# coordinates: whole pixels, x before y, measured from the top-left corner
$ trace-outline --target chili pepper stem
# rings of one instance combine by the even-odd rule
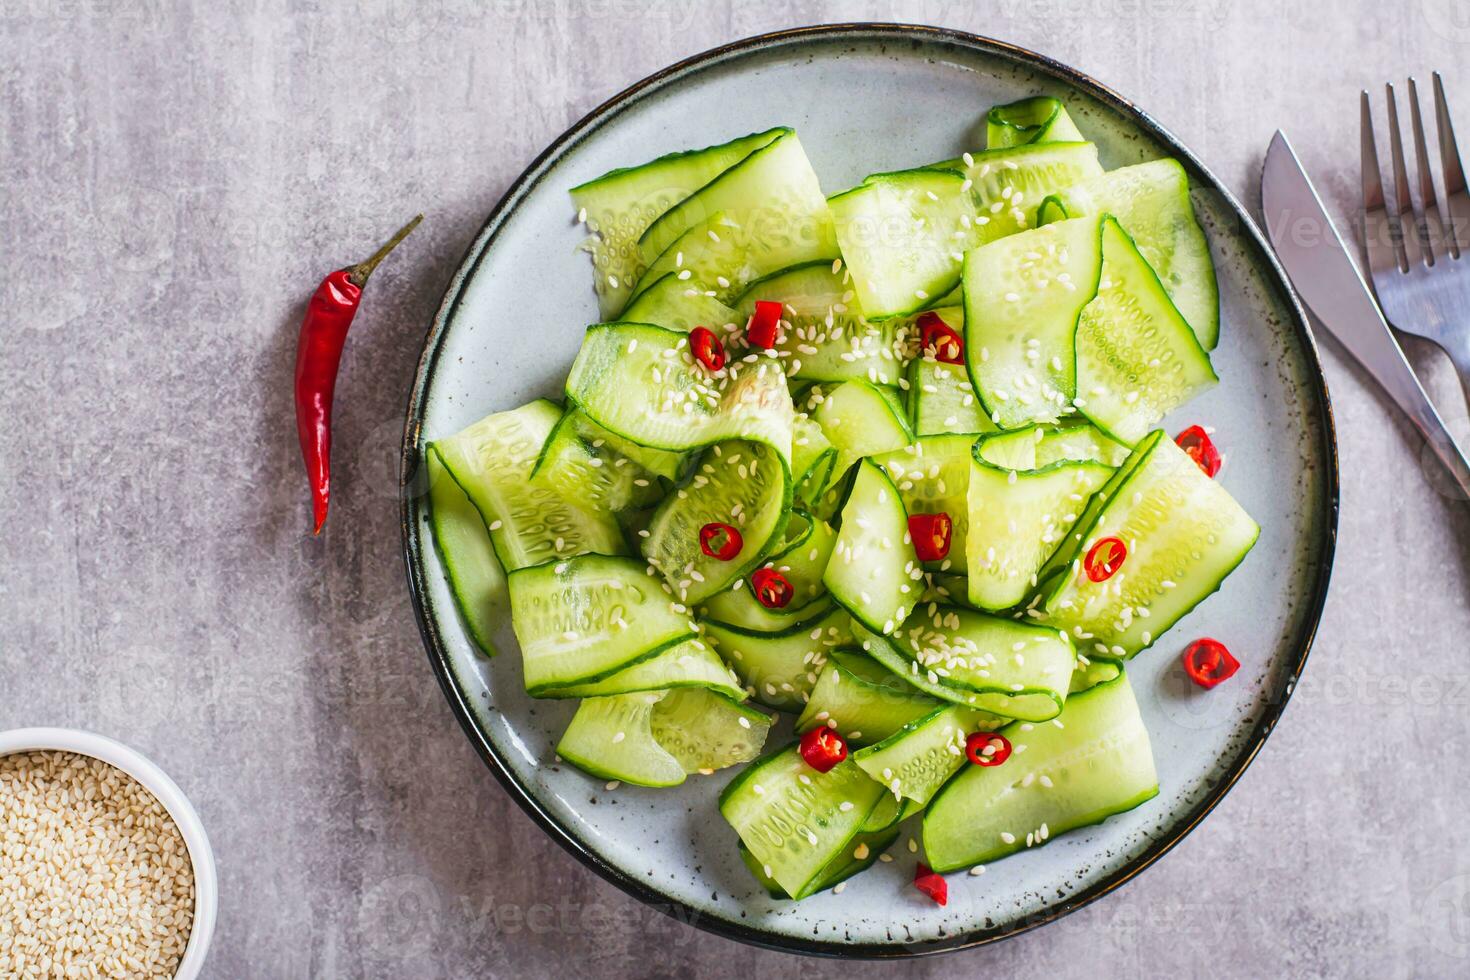
[[[379,263],[411,233],[423,219],[423,214],[418,214],[397,232],[368,259],[349,268],[348,275],[349,281],[360,288],[364,285]]]

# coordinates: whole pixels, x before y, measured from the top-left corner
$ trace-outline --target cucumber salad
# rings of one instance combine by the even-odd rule
[[[1215,478],[1221,459],[1208,429],[1194,424],[1170,437],[1164,418],[1217,380],[1210,357],[1220,330],[1215,272],[1181,164],[1169,158],[1108,170],[1058,100],[1036,97],[990,110],[985,150],[899,172],[880,173],[828,197],[792,129],[781,127],[609,173],[570,190],[594,265],[598,315],[571,362],[562,396],[494,414],[426,447],[433,537],[468,635],[490,656],[494,626],[510,615],[531,696],[579,700],[555,758],[603,781],[667,788],[730,768],[718,808],[749,871],[772,896],[796,900],[833,887],[881,859],[911,816],[923,823],[914,885],[943,904],[948,871],[972,869],[1140,805],[1159,792],[1150,742],[1125,671],[1131,657],[1159,645],[1203,688],[1223,682],[1239,665],[1217,639],[1163,636],[1245,558],[1260,529]]]

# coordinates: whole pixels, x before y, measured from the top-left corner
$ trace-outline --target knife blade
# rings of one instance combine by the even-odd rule
[[[1268,235],[1297,292],[1326,327],[1375,380],[1410,419],[1466,496],[1470,498],[1470,464],[1453,438],[1413,372],[1374,298],[1283,131],[1276,131],[1266,155],[1262,177],[1262,202]]]

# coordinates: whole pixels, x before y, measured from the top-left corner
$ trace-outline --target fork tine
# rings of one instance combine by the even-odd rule
[[[1368,91],[1362,90],[1360,100],[1361,172],[1363,207],[1363,236],[1369,255],[1369,265],[1374,275],[1393,269],[1402,271],[1407,268],[1398,242],[1396,220],[1388,211],[1385,204],[1385,192],[1377,154],[1370,98]]]
[[[1421,210],[1417,213],[1419,230],[1426,259],[1432,266],[1437,255],[1442,258],[1449,254],[1444,238],[1436,192],[1425,141],[1416,81],[1411,76],[1408,80],[1411,128],[1414,144]]]
[[[1432,73],[1438,143],[1442,162],[1445,193],[1445,204],[1448,220],[1448,238],[1456,259],[1470,244],[1470,198],[1467,194],[1465,178],[1440,74],[1436,71]]]
[[[1385,85],[1390,135],[1390,148],[1394,181],[1394,193],[1396,208],[1396,220],[1392,223],[1410,269],[1422,262],[1417,231],[1417,223],[1407,177],[1402,141],[1393,84]]]

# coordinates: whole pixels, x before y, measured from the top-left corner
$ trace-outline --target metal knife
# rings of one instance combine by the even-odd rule
[[[1340,341],[1410,419],[1466,496],[1470,498],[1470,464],[1440,418],[1414,373],[1283,131],[1276,131],[1266,155],[1262,179],[1263,209],[1268,235],[1295,288],[1323,324]]]

